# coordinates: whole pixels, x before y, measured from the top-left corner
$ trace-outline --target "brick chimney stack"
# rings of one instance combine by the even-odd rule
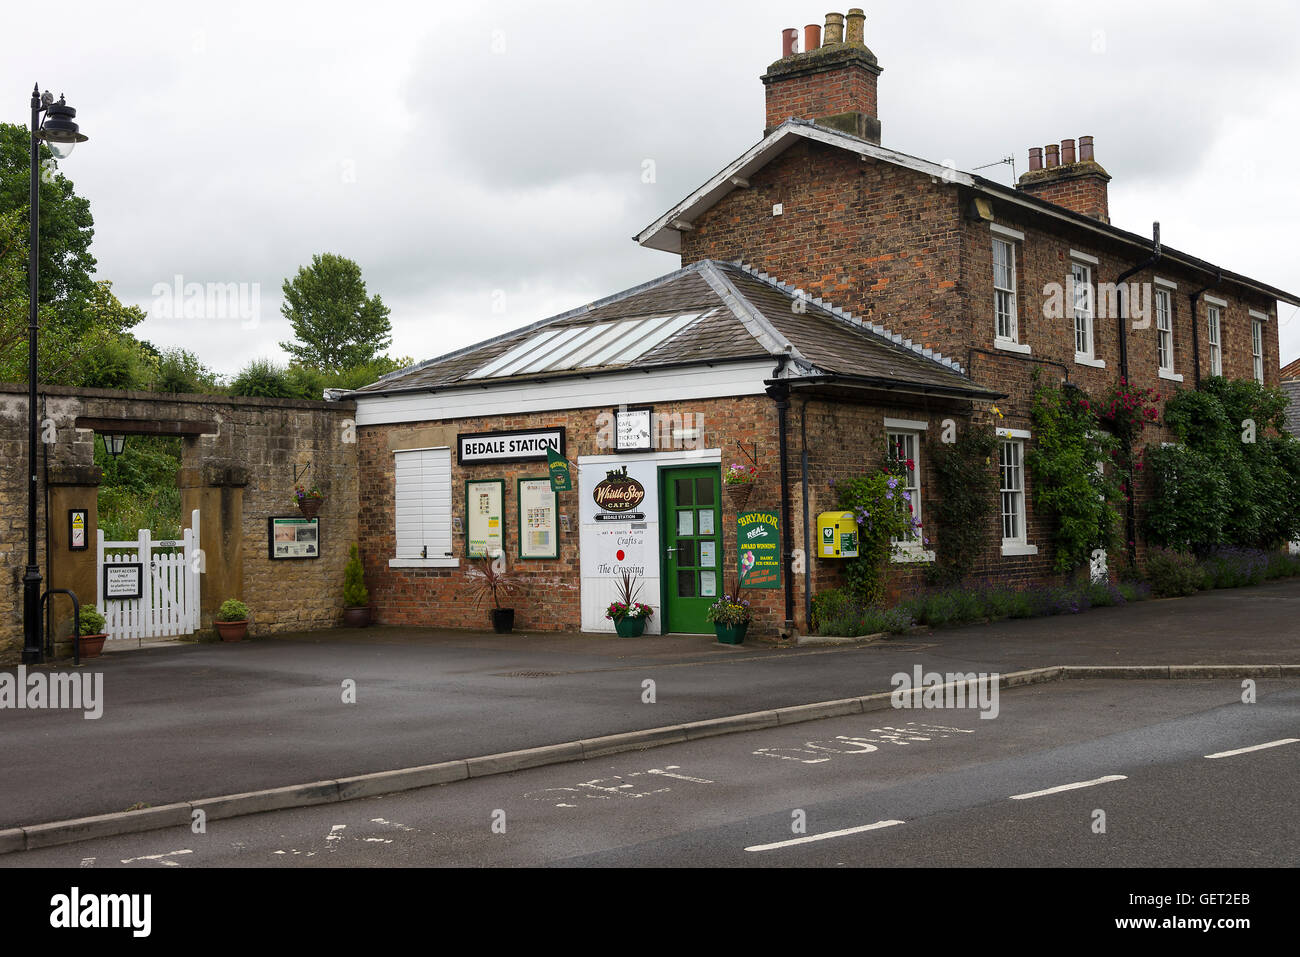
[[[824,29],[813,23],[804,28],[804,51],[797,48],[799,33],[792,27],[783,31],[782,58],[772,64],[761,78],[766,88],[766,134],[791,117],[816,121],[820,124],[847,132],[878,144],[880,140],[880,124],[877,114],[877,78],[881,72],[877,59],[864,43],[865,16],[861,8],[852,8],[845,17],[838,13],[827,13]]]
[[[1093,137],[1085,136],[1078,138],[1076,158],[1076,144],[1074,139],[1063,140],[1061,144],[1050,144],[1045,148],[1047,161],[1044,165],[1044,148],[1034,147],[1029,150],[1029,171],[1020,176],[1017,188],[1028,194],[1084,215],[1109,223],[1108,206],[1108,183],[1112,177],[1095,161]]]

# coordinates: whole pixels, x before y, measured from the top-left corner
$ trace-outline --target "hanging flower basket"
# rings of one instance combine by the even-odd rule
[[[295,487],[294,495],[298,507],[303,515],[309,520],[315,518],[323,504],[323,496],[318,487],[312,486],[309,490],[300,485]]]
[[[751,496],[755,485],[751,482],[742,484],[730,484],[725,487],[731,500],[737,511],[744,510]]]

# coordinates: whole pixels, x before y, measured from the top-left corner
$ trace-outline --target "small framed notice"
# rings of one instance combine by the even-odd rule
[[[68,548],[72,551],[86,550],[88,546],[87,530],[88,526],[88,509],[69,509],[68,514]]]
[[[648,451],[653,448],[653,438],[652,431],[654,422],[653,409],[649,407],[643,408],[620,408],[613,411],[615,426],[615,452],[631,452]]]
[[[302,517],[270,517],[268,521],[268,554],[270,559],[316,559],[320,557],[320,518],[307,519]]]
[[[105,599],[127,600],[140,598],[142,591],[143,563],[105,563],[103,567],[103,595]]]
[[[504,479],[466,481],[466,553],[469,558],[478,558],[496,556],[504,551]]]
[[[556,494],[552,489],[549,476],[538,479],[519,479],[517,485],[519,555],[520,559],[542,559],[558,557],[557,513]]]

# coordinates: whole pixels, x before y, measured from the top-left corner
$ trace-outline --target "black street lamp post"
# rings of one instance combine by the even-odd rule
[[[62,159],[69,155],[76,143],[85,141],[87,137],[79,132],[75,109],[68,106],[61,95],[56,103],[48,92],[42,95],[38,83],[32,93],[29,212],[30,222],[29,267],[28,472],[28,537],[27,564],[23,580],[24,592],[24,646],[21,659],[25,665],[43,662],[43,650],[40,608],[42,579],[37,561],[37,362],[39,278],[39,187],[40,179],[39,144],[44,140],[56,158]],[[40,115],[43,111],[46,117],[42,124]]]

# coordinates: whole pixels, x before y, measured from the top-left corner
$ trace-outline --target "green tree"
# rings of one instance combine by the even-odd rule
[[[54,305],[42,299],[38,317],[38,375],[42,382],[69,385],[84,385],[88,365],[96,363],[96,353],[105,341],[122,337],[129,343],[135,342],[125,331],[144,319],[144,314],[139,308],[122,304],[112,292],[111,282],[91,282],[86,296],[77,306],[78,322],[61,321]],[[22,210],[0,212],[0,381],[25,381],[27,374],[28,352],[27,228]]]
[[[290,355],[293,363],[317,368],[330,374],[373,362],[391,343],[389,312],[379,295],[368,296],[359,265],[346,257],[325,253],[313,256],[311,267],[301,267],[293,279],[283,281],[284,301],[280,312],[291,321],[296,341],[279,343]]]
[[[53,308],[56,317],[52,321],[83,332],[91,319],[82,313],[83,304],[93,298],[95,259],[89,252],[94,230],[89,202],[75,193],[72,182],[59,172],[47,147],[42,144],[40,150],[43,171],[40,181],[40,302]],[[22,215],[22,232],[27,232],[30,183],[30,132],[28,126],[0,123],[0,215],[17,212]]]

